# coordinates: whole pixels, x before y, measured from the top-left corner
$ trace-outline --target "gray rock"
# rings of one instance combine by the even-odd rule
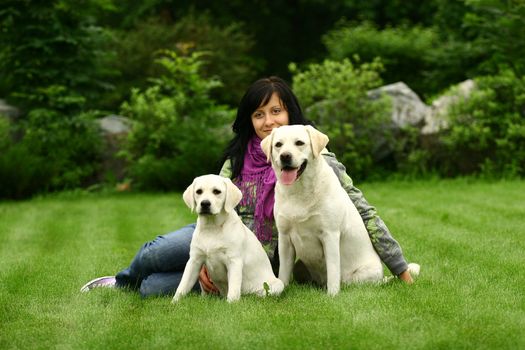
[[[104,143],[103,159],[101,172],[99,176],[100,181],[113,180],[119,182],[124,180],[127,163],[123,158],[118,156],[118,154],[122,147],[122,144],[130,131],[132,124],[131,120],[125,117],[116,115],[110,115],[96,120],[96,123],[99,125]]]
[[[2,99],[0,99],[0,115],[7,117],[12,120],[16,119],[20,114],[20,110],[17,108],[6,103],[6,101]]]
[[[422,125],[429,109],[427,105],[423,103],[417,94],[413,91],[403,82],[397,82],[397,83],[386,85],[368,92],[368,96],[371,98],[378,98],[383,94],[390,96],[392,103],[392,112],[391,119],[395,127],[402,128],[409,125],[414,126]]]
[[[445,129],[448,128],[447,115],[451,106],[461,100],[469,97],[475,88],[475,83],[473,80],[469,79],[453,87],[445,94],[435,100],[430,107],[428,112],[425,116],[425,123],[421,130],[421,135],[427,135],[436,134]]]
[[[101,129],[104,134],[114,135],[119,134],[127,134],[131,129],[131,121],[127,118],[122,116],[114,115],[110,115],[96,120]]]

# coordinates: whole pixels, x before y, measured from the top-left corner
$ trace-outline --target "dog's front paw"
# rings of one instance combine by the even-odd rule
[[[176,304],[182,297],[182,295],[180,294],[175,294],[174,297],[173,297],[171,302],[172,304]]]
[[[337,295],[338,294],[340,290],[340,286],[338,285],[334,286],[328,286],[327,289],[327,294],[332,297]]]
[[[230,303],[236,302],[240,300],[240,294],[238,294],[233,295],[228,295],[227,298],[227,302]]]

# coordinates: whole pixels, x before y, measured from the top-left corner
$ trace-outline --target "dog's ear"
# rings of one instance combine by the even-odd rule
[[[329,141],[329,137],[324,134],[313,127],[309,125],[308,125],[306,126],[305,127],[307,132],[308,132],[314,157],[318,157],[321,151],[325,148]]]
[[[267,157],[267,162],[269,162],[271,161],[272,149],[272,144],[273,140],[274,132],[275,129],[273,129],[270,135],[266,136],[261,142],[261,148],[263,152]]]
[[[224,178],[224,181],[226,185],[226,196],[224,204],[224,208],[227,213],[228,213],[232,212],[237,205],[238,205],[242,198],[242,193],[238,187],[228,178]]]
[[[185,203],[191,210],[193,212],[195,208],[196,204],[194,196],[194,185],[195,181],[193,181],[193,183],[189,186],[187,188],[184,192],[183,195],[183,199]]]

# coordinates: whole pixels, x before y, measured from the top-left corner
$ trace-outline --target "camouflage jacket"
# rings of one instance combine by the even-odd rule
[[[368,203],[359,189],[353,185],[353,181],[347,173],[344,165],[338,162],[334,154],[325,149],[322,153],[326,161],[336,174],[341,184],[358,210],[364,222],[369,234],[373,246],[383,262],[394,275],[398,275],[407,269],[407,263],[402,253],[401,247],[391,234],[383,221],[378,215],[375,208]],[[252,230],[254,229],[254,214],[255,202],[242,206],[238,206],[236,209],[243,222]],[[272,240],[268,242],[261,242],[271,261],[274,269],[278,263],[277,246],[277,230],[274,224]],[[220,172],[220,176],[231,178],[232,173],[230,161],[226,161]],[[257,189],[253,185],[252,192],[256,193]]]

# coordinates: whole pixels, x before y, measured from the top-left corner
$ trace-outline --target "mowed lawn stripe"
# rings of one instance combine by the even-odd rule
[[[184,348],[203,348],[226,349],[236,348],[329,349],[349,348],[362,349],[432,349],[439,348],[470,349],[509,349],[524,348],[525,309],[522,288],[525,282],[523,271],[523,197],[525,182],[488,182],[461,180],[369,183],[361,186],[368,200],[373,203],[402,246],[408,259],[422,264],[422,274],[414,285],[408,286],[398,282],[376,285],[353,285],[344,287],[336,298],[328,297],[322,288],[291,284],[281,297],[262,299],[249,295],[232,305],[219,298],[191,295],[176,305],[171,305],[169,297],[143,299],[136,293],[120,290],[95,290],[86,294],[79,294],[80,285],[99,275],[113,274],[128,264],[143,242],[196,220],[182,201],[179,193],[161,194],[100,194],[66,193],[19,202],[0,202],[0,348],[71,348],[75,349]]]

